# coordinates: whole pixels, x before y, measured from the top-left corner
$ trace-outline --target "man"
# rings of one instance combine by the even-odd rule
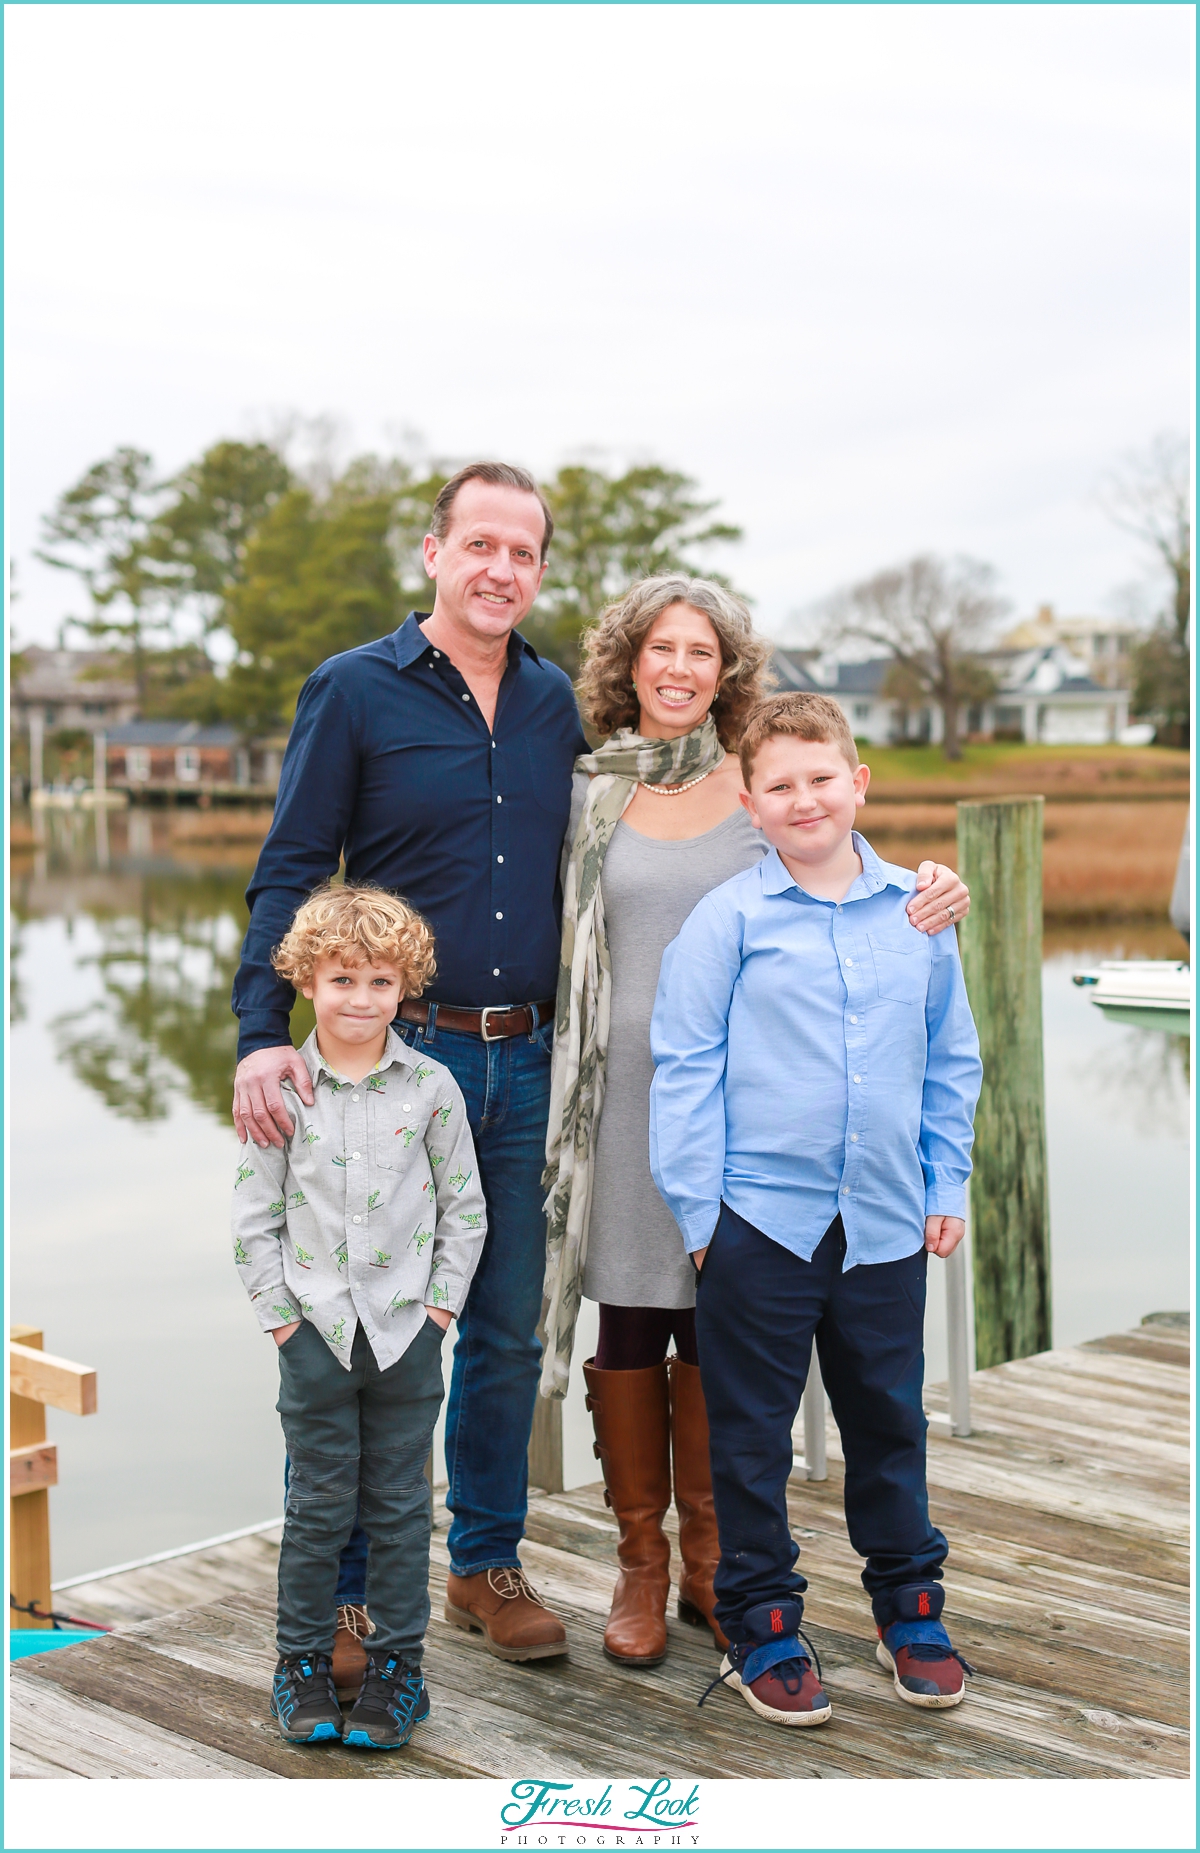
[[[449,1066],[465,1096],[487,1205],[488,1237],[459,1322],[446,1424],[451,1570],[447,1588],[446,1619],[483,1632],[489,1650],[507,1660],[527,1660],[566,1652],[566,1629],[534,1594],[518,1563],[527,1499],[526,1457],[537,1384],[545,1233],[541,1190],[560,928],[559,857],[568,820],[572,762],[586,747],[570,681],[517,633],[544,576],[553,518],[532,477],[504,464],[473,464],[448,481],[436,501],[423,556],[436,593],[432,615],[413,613],[394,635],[329,660],[310,677],[300,695],[271,827],[248,891],[251,918],[232,1000],[241,1025],[233,1113],[240,1139],[280,1145],[293,1126],[280,1087],[286,1077],[309,1104],[312,1083],[287,1034],[294,992],[275,975],[269,959],[301,901],[345,859],[346,878],[396,889],[431,922],[439,971],[424,997],[404,1002],[396,1031]],[[338,1685],[353,1686],[365,1588],[362,1541],[351,1540],[337,1597],[344,1608]]]

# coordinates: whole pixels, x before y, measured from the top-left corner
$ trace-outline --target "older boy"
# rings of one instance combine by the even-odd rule
[[[279,1569],[276,1671],[270,1704],[285,1740],[301,1743],[338,1739],[367,1748],[398,1748],[430,1711],[420,1666],[428,1614],[430,1508],[423,1471],[443,1390],[440,1352],[444,1331],[466,1298],[486,1232],[484,1202],[462,1094],[447,1068],[411,1052],[390,1026],[405,996],[419,996],[434,973],[432,934],[421,916],[380,889],[327,885],[302,906],[274,956],[277,971],[313,1001],[317,1027],[300,1052],[313,1085],[311,1106],[292,1087],[293,1132],[282,1147],[250,1148],[237,1173],[233,1207],[234,1254],[261,1325],[279,1345],[281,1416],[291,1468]],[[359,1512],[370,1542],[368,1593],[374,1628],[361,1689],[344,1727],[330,1672],[339,1556]]]
[[[921,1393],[927,1254],[949,1255],[962,1237],[973,1115],[982,1069],[953,934],[932,938],[913,929],[905,910],[916,876],[880,860],[852,826],[870,780],[838,704],[817,693],[773,696],[752,712],[740,748],[747,811],[773,846],[761,863],[706,896],[665,954],[652,1028],[651,1167],[701,1273],[696,1326],[721,1547],[716,1615],[731,1643],[720,1673],[761,1717],[793,1727],[823,1723],[832,1710],[799,1632],[804,1582],[785,1507],[795,1421],[814,1338],[844,1448],[846,1518],[880,1636],[877,1654],[906,1702],[944,1708],[963,1698],[963,1665],[940,1621],[946,1538],[929,1522]]]

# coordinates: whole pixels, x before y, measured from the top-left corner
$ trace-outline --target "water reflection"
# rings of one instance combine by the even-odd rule
[[[26,1007],[21,981],[22,928],[33,919],[87,915],[95,930],[90,948],[76,956],[76,970],[95,974],[90,1004],[52,1017],[48,1024],[61,1062],[111,1110],[123,1118],[147,1123],[169,1117],[172,1098],[182,1095],[228,1125],[238,1026],[228,1003],[247,917],[243,894],[253,862],[252,846],[191,848],[186,863],[175,859],[170,816],[136,809],[117,818],[74,812],[46,816],[33,857],[17,858],[13,878],[12,1022],[22,1021]],[[307,1034],[302,1003],[297,1027]]]

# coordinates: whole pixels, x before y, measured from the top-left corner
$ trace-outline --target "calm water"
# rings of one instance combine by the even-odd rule
[[[258,1332],[229,1256],[228,1205],[236,1142],[227,1117],[234,1031],[227,1001],[245,919],[242,896],[253,851],[194,850],[187,865],[172,858],[164,822],[142,814],[110,823],[107,868],[100,867],[88,820],[53,819],[47,848],[15,863],[13,877],[13,1028],[10,1049],[12,1319],[43,1326],[48,1349],[98,1368],[100,1413],[82,1420],[50,1411],[50,1436],[58,1443],[60,1484],[51,1496],[55,1577],[69,1576],[268,1519],[283,1508],[274,1347]],[[1055,1339],[1066,1344],[1133,1324],[1145,1313],[1189,1304],[1187,1050],[1178,1038],[1108,1024],[1069,979],[1078,963],[1103,956],[1177,957],[1181,943],[1167,928],[1147,934],[1093,933],[1051,947],[1045,967],[1046,1059],[1051,1174]],[[576,1381],[566,1414],[566,1467],[570,1484],[595,1478],[589,1426]],[[934,1262],[927,1337],[931,1380],[945,1375],[944,1298]],[[584,1315],[577,1357],[587,1357],[595,1324]]]

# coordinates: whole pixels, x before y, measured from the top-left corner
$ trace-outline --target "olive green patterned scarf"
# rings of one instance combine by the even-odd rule
[[[565,1396],[586,1255],[596,1134],[602,1109],[611,994],[611,967],[600,884],[604,859],[618,821],[639,785],[680,785],[716,768],[725,757],[714,723],[708,718],[693,732],[673,740],[651,740],[626,729],[618,730],[594,753],[578,757],[575,768],[592,776],[564,879],[562,944],[558,988],[544,1187],[548,1222],[542,1396]]]

